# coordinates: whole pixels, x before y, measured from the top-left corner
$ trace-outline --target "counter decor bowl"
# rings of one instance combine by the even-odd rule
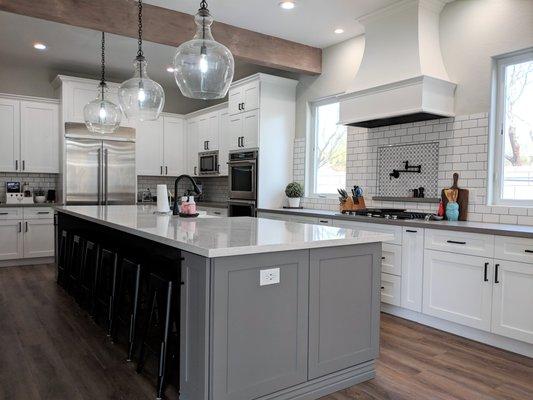
[[[35,196],[35,202],[38,203],[44,203],[46,200],[46,196]]]
[[[290,208],[299,208],[300,206],[300,202],[301,198],[303,195],[304,191],[302,185],[297,182],[293,182],[291,183],[290,183],[286,186],[285,193],[288,199],[289,207]]]

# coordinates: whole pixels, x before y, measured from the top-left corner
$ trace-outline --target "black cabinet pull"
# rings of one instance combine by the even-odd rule
[[[484,265],[484,281],[487,282],[489,281],[488,276],[488,268],[489,264],[487,261]]]
[[[328,223],[328,221],[326,220],[319,220],[320,223]]]
[[[18,160],[15,160],[15,170],[19,171],[18,170],[19,168],[18,165]]]
[[[209,150],[209,141],[206,141],[206,150]]]
[[[195,165],[194,170],[194,175],[197,175],[197,168]]]
[[[245,104],[243,101],[242,105],[242,109],[244,112],[245,108]]]
[[[25,232],[28,232],[28,222],[25,222]]]
[[[500,283],[498,275],[499,275],[499,268],[500,264],[495,264],[495,274],[494,283],[496,284]]]
[[[160,166],[160,175],[163,175],[163,166]]]
[[[381,286],[381,290],[384,290],[386,288],[383,286]]]
[[[19,221],[18,224],[18,232],[21,233],[22,231],[22,222]]]
[[[8,215],[8,212],[1,212],[0,215]]]
[[[382,255],[381,260],[385,260],[386,258],[387,257],[383,256]]]
[[[49,214],[51,213],[47,211],[46,211],[40,211],[36,213],[42,215]]]
[[[415,230],[406,230],[406,232],[411,233],[417,233],[417,231]]]
[[[168,175],[168,166],[165,166],[165,174]]]
[[[25,168],[25,160],[23,160],[22,163],[22,169],[24,172]]]
[[[455,244],[466,245],[466,242],[457,241],[451,240],[447,240],[447,243]]]
[[[244,141],[245,137],[243,136],[241,136],[241,141],[242,147],[245,147]]]
[[[221,215],[221,212],[218,212],[217,211],[213,212],[215,215]]]
[[[533,250],[525,249],[525,251],[524,249],[525,253],[533,253]]]

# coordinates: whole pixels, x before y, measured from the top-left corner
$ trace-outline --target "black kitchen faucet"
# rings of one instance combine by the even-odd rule
[[[185,174],[177,177],[175,181],[174,192],[173,213],[173,215],[179,215],[178,194],[178,186],[179,182],[183,179],[188,179],[191,183],[193,187],[194,192],[198,195],[200,195],[201,191],[197,185],[195,180],[190,176]]]

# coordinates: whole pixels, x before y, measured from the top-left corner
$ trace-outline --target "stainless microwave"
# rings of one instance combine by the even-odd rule
[[[219,173],[219,151],[210,151],[208,152],[199,152],[199,160],[198,164],[199,168],[199,176],[218,175]]]

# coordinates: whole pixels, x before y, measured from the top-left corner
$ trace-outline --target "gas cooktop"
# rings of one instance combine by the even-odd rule
[[[435,214],[418,212],[408,211],[404,209],[384,208],[367,208],[363,209],[354,211],[344,211],[338,214],[348,215],[352,215],[365,216],[371,218],[380,218],[397,220],[428,219],[432,218]]]

